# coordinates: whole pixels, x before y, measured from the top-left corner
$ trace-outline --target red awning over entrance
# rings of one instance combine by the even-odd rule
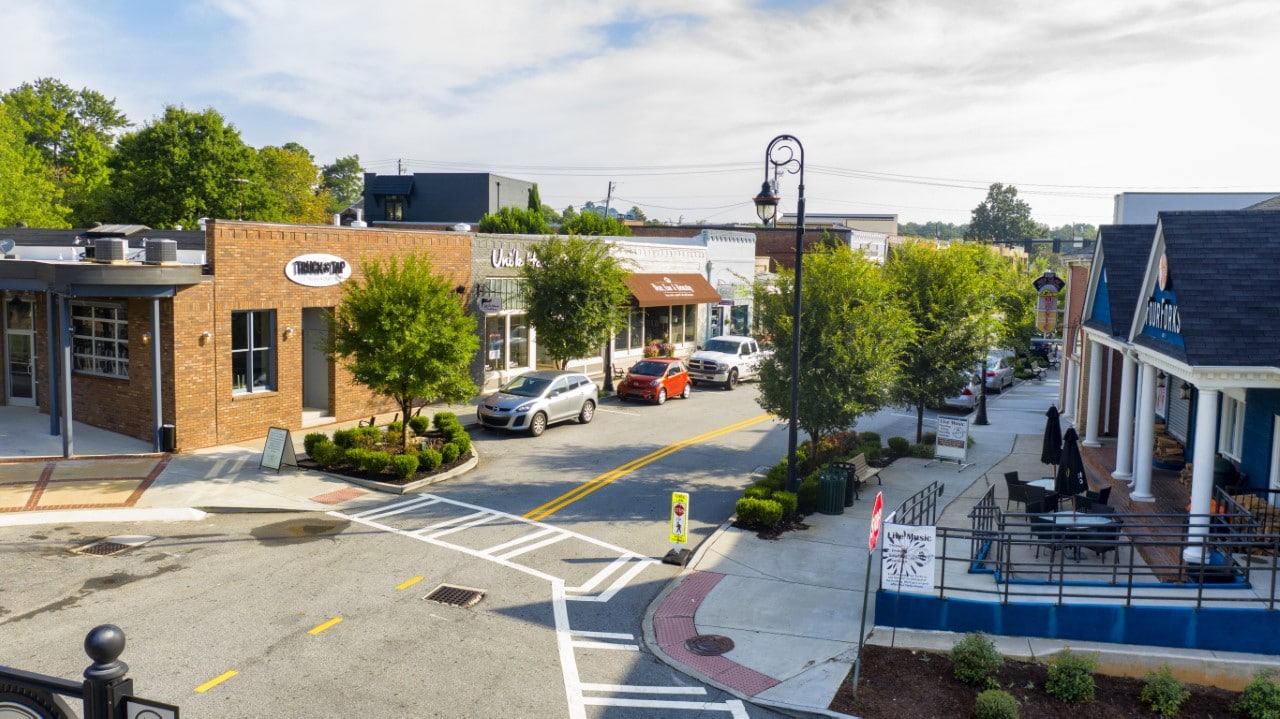
[[[719,293],[703,276],[694,273],[684,274],[658,273],[639,273],[628,276],[625,280],[639,307],[717,303],[721,300]]]

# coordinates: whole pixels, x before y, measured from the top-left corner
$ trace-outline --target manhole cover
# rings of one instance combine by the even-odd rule
[[[720,635],[697,635],[685,641],[686,649],[695,654],[703,656],[716,656],[726,653],[734,648],[734,643],[730,638]]]
[[[424,599],[442,604],[464,608],[472,607],[481,600],[485,594],[482,590],[466,587],[442,584],[431,591]]]
[[[155,538],[148,536],[122,536],[104,538],[79,547],[71,548],[70,552],[98,556],[111,556],[145,544]]]

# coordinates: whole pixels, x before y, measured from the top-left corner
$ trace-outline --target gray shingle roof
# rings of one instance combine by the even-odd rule
[[[17,246],[69,247],[75,245],[77,236],[83,238],[79,244],[87,244],[89,230],[82,229],[1,228],[0,239],[13,239]],[[170,239],[175,241],[179,250],[205,251],[205,230],[156,230],[152,229],[144,233],[131,235],[128,239],[131,248],[141,248],[141,238]]]
[[[1275,268],[1280,267],[1280,211],[1242,211],[1163,212],[1158,216],[1168,262],[1170,287],[1177,296],[1185,361],[1195,366],[1280,367],[1280,284],[1274,281]],[[1176,356],[1177,350],[1166,343],[1142,335],[1134,341]]]
[[[1103,267],[1106,271],[1108,296],[1111,318],[1110,324],[1092,319],[1085,324],[1105,331],[1112,336],[1128,336],[1145,273],[1146,262],[1155,236],[1156,225],[1105,225],[1099,228],[1099,243],[1101,247]]]
[[[407,196],[411,193],[414,183],[414,177],[410,175],[378,175],[373,178],[365,194],[378,195],[402,195]]]

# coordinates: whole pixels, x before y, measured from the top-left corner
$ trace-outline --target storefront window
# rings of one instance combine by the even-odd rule
[[[630,333],[628,349],[637,349],[642,348],[645,342],[644,331],[644,310],[637,308],[633,308],[630,313]]]
[[[671,319],[669,306],[644,308],[644,328],[646,341],[651,342],[655,340],[670,340]]]
[[[88,374],[127,379],[129,375],[128,320],[126,307],[122,305],[104,305],[73,303],[71,307],[73,368],[76,373]]]
[[[483,352],[485,357],[485,370],[492,372],[514,368],[529,367],[529,329],[526,315],[521,313],[510,315],[491,315],[485,317],[485,327]]]
[[[683,341],[687,343],[692,343],[696,341],[696,331],[697,305],[684,305],[684,312],[683,335]]]
[[[503,359],[505,354],[506,340],[506,316],[487,316],[485,320],[485,368],[489,371],[495,371],[503,369]]]
[[[510,329],[509,350],[509,368],[520,368],[529,366],[529,329],[526,316],[522,314],[508,316]]]
[[[1225,457],[1239,461],[1242,453],[1243,431],[1245,420],[1245,402],[1231,396],[1224,396],[1221,419],[1221,428],[1219,440],[1219,450]]]
[[[245,393],[274,390],[274,371],[275,349],[271,340],[274,335],[274,311],[268,310],[232,312],[232,356],[233,392]]]

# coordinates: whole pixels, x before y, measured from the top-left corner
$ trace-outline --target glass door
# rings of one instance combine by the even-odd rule
[[[31,406],[35,405],[35,343],[33,317],[33,302],[11,296],[5,302],[5,334],[6,398],[8,404]]]

